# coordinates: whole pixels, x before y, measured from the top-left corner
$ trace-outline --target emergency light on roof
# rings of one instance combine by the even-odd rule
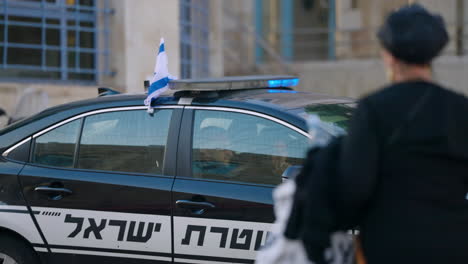
[[[299,78],[294,76],[239,76],[235,77],[230,77],[207,79],[196,79],[174,80],[169,81],[169,89],[176,91],[212,91],[235,90],[260,89],[265,88],[276,88],[297,86],[299,82]]]

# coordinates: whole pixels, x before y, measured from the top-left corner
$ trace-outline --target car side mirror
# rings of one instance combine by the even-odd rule
[[[6,113],[4,109],[0,108],[0,116],[2,116],[6,115]]]
[[[299,174],[302,169],[303,166],[299,165],[291,165],[283,172],[282,176],[282,180],[284,181],[290,179],[294,179]]]

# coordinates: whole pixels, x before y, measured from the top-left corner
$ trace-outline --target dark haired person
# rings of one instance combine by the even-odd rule
[[[468,99],[437,84],[433,78],[431,64],[448,42],[449,37],[442,17],[429,12],[419,4],[412,4],[392,12],[378,32],[378,38],[382,46],[382,58],[391,84],[360,100],[351,122],[349,133],[343,140],[339,155],[337,203],[342,220],[359,227],[361,244],[367,264],[401,264],[430,263],[464,264],[468,262]]]

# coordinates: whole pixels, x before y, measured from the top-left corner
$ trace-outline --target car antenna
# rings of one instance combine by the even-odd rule
[[[147,93],[150,86],[150,81],[148,80],[144,80],[144,89],[145,93]]]

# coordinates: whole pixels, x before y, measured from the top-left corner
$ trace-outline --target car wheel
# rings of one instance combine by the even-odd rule
[[[37,255],[30,246],[24,241],[18,238],[8,235],[0,235],[0,264],[39,264],[38,260]]]

